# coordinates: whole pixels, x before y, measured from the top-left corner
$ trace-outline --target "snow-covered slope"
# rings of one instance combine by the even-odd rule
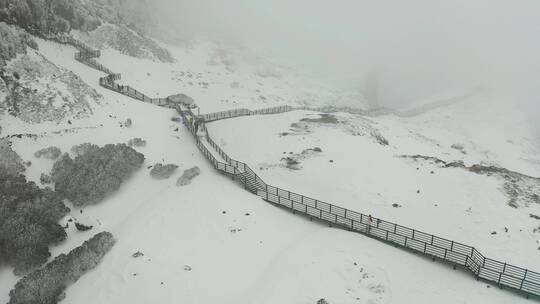
[[[56,64],[74,72],[103,96],[101,104],[93,104],[93,116],[63,123],[28,124],[9,116],[1,116],[2,135],[29,133],[41,136],[13,138],[15,151],[34,164],[27,171],[28,179],[38,182],[40,173],[50,171],[52,161],[33,158],[34,151],[52,144],[67,152],[74,145],[85,142],[100,144],[125,142],[136,136],[148,141],[147,147],[137,149],[146,156],[145,166],[159,162],[176,163],[183,170],[198,165],[203,173],[188,186],[176,187],[174,178],[159,181],[149,178],[148,170],[142,169],[116,193],[98,205],[72,210],[71,216],[95,225],[91,232],[78,232],[71,226],[67,242],[51,249],[54,255],[68,251],[102,229],[112,232],[119,241],[100,265],[68,289],[64,303],[298,303],[314,303],[322,297],[333,303],[526,303],[524,298],[489,286],[451,267],[356,234],[314,223],[273,206],[246,192],[225,177],[217,174],[200,154],[187,131],[171,119],[176,114],[171,110],[142,103],[98,87],[97,80],[102,74],[73,60],[74,48],[39,40],[40,53]],[[453,125],[465,127],[463,121],[444,120],[446,108],[437,113],[428,113],[410,120],[390,116],[368,119],[344,113],[335,116],[344,123],[334,124],[317,123],[318,117],[311,112],[293,112],[277,116],[249,117],[213,123],[210,128],[227,152],[257,168],[269,182],[407,225],[476,245],[491,256],[538,269],[537,250],[531,230],[533,219],[523,219],[528,212],[540,214],[537,205],[515,209],[506,206],[505,197],[497,189],[499,180],[454,169],[441,169],[427,163],[414,163],[394,156],[401,154],[426,154],[447,160],[464,159],[468,164],[486,160],[484,151],[501,152],[495,143],[475,142]],[[161,97],[180,92],[193,96],[204,112],[241,107],[257,108],[282,104],[322,103],[348,96],[284,71],[281,77],[264,72],[250,61],[239,61],[233,65],[226,55],[217,55],[213,45],[205,43],[186,48],[170,48],[178,62],[168,64],[130,58],[111,50],[104,51],[100,62],[123,75],[123,81],[152,96]],[[515,144],[504,147],[518,148],[489,159],[517,171],[525,167],[523,158],[535,162],[534,145],[521,138],[511,137]],[[303,170],[293,171],[277,166],[284,155],[319,146],[323,151],[302,160]],[[0,302],[7,302],[9,290],[16,280],[9,269],[0,269]],[[454,143],[463,143],[468,154],[449,148]],[[309,129],[289,131],[291,122]],[[130,129],[121,126],[128,117],[134,122]],[[529,174],[538,176],[538,167],[531,166]],[[388,140],[389,146],[382,145],[381,136]],[[138,250],[145,256],[131,257]],[[402,208],[392,208],[391,203],[399,203]],[[304,117],[312,120],[298,123]]]
[[[345,113],[339,113],[323,118],[311,112],[296,111],[278,116],[246,117],[212,123],[209,128],[215,139],[232,157],[249,163],[262,178],[273,185],[364,213],[369,213],[400,224],[475,246],[489,257],[518,264],[535,269],[540,266],[539,260],[530,258],[539,254],[538,220],[529,215],[540,213],[538,198],[540,168],[533,160],[539,158],[533,135],[527,132],[526,125],[514,124],[512,128],[501,119],[498,125],[490,124],[490,120],[500,108],[494,106],[482,108],[487,118],[483,120],[465,115],[471,111],[478,111],[482,100],[476,103],[464,107],[457,105],[412,118],[389,116],[368,119]],[[535,186],[531,188],[518,186],[516,194],[505,187],[507,180],[499,175],[488,176],[476,174],[462,168],[446,168],[432,160],[408,157],[420,155],[449,162],[462,160],[467,167],[476,164],[495,165],[533,176],[528,178]],[[517,196],[517,208],[509,207],[509,201]],[[507,115],[512,115],[511,109],[504,109]]]

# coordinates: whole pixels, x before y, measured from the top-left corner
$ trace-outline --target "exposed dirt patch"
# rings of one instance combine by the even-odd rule
[[[280,137],[286,136],[305,135],[313,133],[315,128],[321,126],[328,126],[337,128],[353,136],[368,136],[376,143],[383,146],[388,146],[389,142],[382,134],[380,130],[375,125],[377,123],[367,119],[361,118],[352,119],[346,118],[339,119],[334,114],[321,113],[317,118],[303,118],[299,121],[291,124],[289,131],[279,133]]]
[[[508,199],[507,203],[510,206],[516,208],[523,206],[527,207],[531,204],[540,204],[540,178],[530,176],[504,168],[491,165],[475,164],[471,166],[467,166],[461,161],[456,161],[448,162],[435,157],[420,155],[400,155],[399,157],[411,159],[416,161],[420,160],[430,162],[443,168],[459,168],[478,174],[496,177],[504,181],[503,186],[504,192]]]
[[[340,121],[333,115],[331,114],[319,114],[320,117],[318,118],[305,118],[301,119],[301,121],[306,122],[319,123],[332,124],[336,124]]]

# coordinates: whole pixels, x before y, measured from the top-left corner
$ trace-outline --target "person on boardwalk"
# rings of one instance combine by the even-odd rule
[[[189,127],[193,126],[192,125],[192,117],[193,116],[190,115],[186,116],[186,123],[188,124],[185,124]]]
[[[206,128],[204,123],[204,119],[200,118],[197,118],[196,133],[197,136],[201,137],[205,137],[206,135]]]
[[[200,122],[200,120],[199,119],[195,119],[194,122],[194,126],[195,134],[197,134]]]
[[[371,227],[373,224],[373,219],[370,213],[368,216],[368,221],[367,232],[370,233]]]

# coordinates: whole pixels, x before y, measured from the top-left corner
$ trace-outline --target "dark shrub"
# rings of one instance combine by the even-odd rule
[[[50,255],[48,245],[60,242],[66,238],[66,232],[57,222],[70,211],[55,193],[49,189],[41,189],[33,182],[27,182],[23,175],[11,175],[0,171],[0,255],[4,263],[14,266],[16,274],[22,274],[44,263]]]
[[[61,254],[48,264],[41,268],[27,275],[18,282],[10,293],[10,300],[7,304],[53,304],[58,302],[63,299],[65,290],[67,286],[74,283],[89,270],[94,268],[99,264],[106,253],[111,249],[115,242],[111,233],[107,232],[101,232],[67,254]]]
[[[54,164],[51,176],[55,184],[55,190],[64,197],[72,201],[74,205],[80,206],[98,203],[102,200],[109,194],[119,189],[122,182],[130,177],[134,171],[140,168],[144,160],[144,155],[138,152],[124,144],[108,144],[101,148],[88,150],[84,154],[76,156],[75,159],[71,159],[66,153]]]

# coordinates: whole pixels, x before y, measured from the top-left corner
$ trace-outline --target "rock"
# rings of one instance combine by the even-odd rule
[[[107,195],[115,191],[119,188],[123,181],[127,180],[137,169],[139,169],[144,161],[144,155],[123,144],[109,144],[95,150],[89,151],[72,159],[67,153],[61,156],[55,163],[51,172],[51,176],[55,184],[55,189],[58,194],[68,199],[76,206],[83,206],[97,203],[104,199]]]
[[[457,144],[452,144],[451,147],[453,149],[460,150],[464,150],[464,146],[460,144],[455,143]]]
[[[316,147],[312,149],[314,150],[312,151],[318,152],[322,152],[322,149],[320,147]]]
[[[373,129],[372,131],[371,129],[370,135],[375,139],[377,143],[383,146],[387,146],[389,145],[389,141],[377,130]]]
[[[301,169],[300,162],[292,157],[284,157],[286,158],[282,158],[281,161],[284,161],[286,167],[292,170],[299,170]]]
[[[319,299],[316,303],[317,304],[328,304],[330,303],[323,298]]]
[[[132,126],[132,121],[129,117],[124,123],[124,126],[129,128],[130,127]]]
[[[399,208],[403,206],[397,203],[393,203],[392,206],[392,207],[397,208]]]
[[[87,231],[93,228],[93,226],[91,225],[88,226],[80,223],[76,221],[75,224],[77,230],[80,231]]]
[[[174,164],[169,164],[163,165],[160,163],[156,163],[158,164],[155,164],[150,172],[150,176],[156,179],[166,179],[170,177],[176,170],[178,166]]]
[[[184,268],[184,270],[189,271],[193,270],[192,269],[192,267],[188,265],[185,265]]]
[[[61,150],[57,147],[53,146],[49,146],[51,147],[44,148],[37,151],[33,155],[37,158],[45,157],[43,158],[54,160],[58,158],[61,154]]]
[[[128,146],[133,147],[142,147],[146,146],[146,141],[140,138],[133,138],[128,141]]]
[[[190,184],[192,180],[200,174],[200,170],[197,166],[193,167],[193,168],[185,170],[182,175],[177,181],[177,186],[184,186]]]
[[[136,258],[144,256],[144,254],[142,252],[138,251],[132,254],[133,259],[134,258]]]

